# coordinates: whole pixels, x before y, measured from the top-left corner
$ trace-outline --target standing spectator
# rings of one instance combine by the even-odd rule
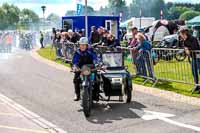
[[[41,30],[40,32],[40,40],[41,48],[44,48],[44,43],[43,45],[44,41],[43,43],[44,39],[44,36]]]
[[[107,37],[109,34],[110,33],[106,30],[105,29],[104,27],[103,32],[102,45],[105,46],[103,45],[107,45]]]
[[[145,33],[145,32],[144,28],[140,28],[138,32],[143,34],[148,42],[149,39],[148,37]]]
[[[192,28],[193,32],[193,36],[198,39],[199,42],[200,40],[200,38],[199,31],[197,27],[193,26]]]
[[[60,42],[62,45],[62,54],[64,57],[65,60],[67,56],[66,55],[66,47],[65,43],[67,42],[67,32],[62,32],[61,34],[61,38]]]
[[[200,87],[198,86],[197,86],[199,83],[199,79],[198,75],[199,77],[200,67],[200,54],[199,52],[195,52],[192,50],[200,50],[200,47],[197,39],[190,34],[188,29],[181,29],[180,31],[180,35],[183,40],[183,42],[186,54],[190,57],[191,57],[192,61],[191,59],[191,65],[193,77],[196,85],[195,88],[194,87],[193,92],[198,91],[200,92]]]
[[[70,29],[68,31],[69,37],[69,41],[75,43],[77,43],[79,41],[80,37],[78,33],[74,32]]]
[[[83,37],[84,37],[84,33],[81,29],[78,33],[80,38]]]
[[[8,52],[10,53],[12,48],[12,38],[10,34],[8,33],[5,38],[6,43],[7,51]]]
[[[61,33],[59,30],[56,34],[56,49],[57,53],[56,51],[57,55],[56,54],[58,60],[60,58],[63,57],[61,50],[62,51],[61,35]]]
[[[150,54],[152,46],[151,45],[147,40],[146,42],[146,38],[142,33],[138,33],[136,36],[138,43],[138,44],[135,48],[134,46],[134,50],[137,50],[139,54],[138,55],[136,58],[136,64],[140,67],[136,68],[140,70],[136,70],[140,73],[137,74],[147,77],[146,76],[153,78],[154,78],[153,74],[153,70],[151,61],[150,58],[151,60]]]
[[[95,26],[92,26],[91,28],[90,39],[90,43],[92,44],[96,43],[99,43],[100,40],[98,31],[97,31]]]
[[[138,43],[136,36],[138,32],[138,29],[135,27],[134,27],[131,29],[132,33],[132,39],[129,44],[130,49],[132,47],[136,47],[136,46]],[[141,69],[140,68],[140,67],[138,63],[136,63],[136,58],[138,54],[138,51],[137,50],[133,50],[132,53],[132,60],[136,68],[137,72],[136,71],[136,75],[138,75],[142,72],[137,71]]]
[[[131,29],[132,33],[132,39],[129,44],[129,47],[135,47],[137,43],[137,41],[136,36],[138,32],[138,29],[135,27],[134,27]]]
[[[99,42],[102,43],[103,41],[103,27],[99,27],[98,30],[99,38]]]
[[[120,46],[119,40],[118,39],[114,39],[116,38],[111,34],[108,34],[107,37],[107,46],[111,48],[115,47]]]

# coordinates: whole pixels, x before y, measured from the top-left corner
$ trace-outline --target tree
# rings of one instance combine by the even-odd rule
[[[128,11],[127,13],[128,7],[126,5],[126,1],[124,0],[109,0],[109,4],[108,7],[110,8],[110,12],[109,10],[110,14],[117,15],[119,15],[120,12],[122,12],[124,17],[121,19],[126,19],[127,15],[128,17]]]
[[[61,17],[56,14],[52,13],[47,17],[47,19],[51,25],[52,26],[56,28],[62,27],[61,26],[62,24]]]
[[[2,6],[3,13],[4,11],[5,13],[5,17],[4,18],[7,24],[7,25],[11,26],[12,24],[12,26],[16,25],[19,21],[19,19],[20,9],[17,7],[13,5],[9,5],[8,3],[4,3]]]
[[[124,10],[125,7],[126,9],[126,1],[124,0],[109,0],[109,5],[108,5],[116,16],[117,15],[120,14],[118,13]]]
[[[7,25],[6,14],[2,8],[1,6],[0,8],[0,19],[1,17],[0,25],[0,29],[3,30],[6,28],[7,28],[8,24]]]
[[[90,6],[88,6],[87,9],[88,15],[95,15],[98,13]],[[65,15],[66,16],[73,16],[77,15],[77,12],[74,10],[68,10]],[[84,15],[85,13],[85,6],[81,7],[83,8],[80,15]]]
[[[163,10],[164,14],[167,14],[166,7],[164,1],[165,0],[132,0],[132,3],[130,4],[129,11],[130,16],[134,16],[139,17],[140,15],[140,10],[142,10],[142,16],[147,17],[152,17],[152,16],[158,19],[159,17],[160,19],[160,11]]]
[[[195,11],[191,10],[192,11],[187,11],[182,14],[181,15],[179,19],[182,20],[189,20],[195,17],[200,15],[200,12]]]
[[[146,12],[148,13],[149,11],[150,15],[149,13],[150,16],[148,17],[153,16],[157,19],[159,19],[161,17],[160,14],[161,10],[163,10],[163,13],[164,17],[167,16],[167,12],[164,0],[151,0],[150,9],[152,9]]]
[[[87,10],[88,15],[95,15],[95,13],[94,9],[90,6],[89,7],[88,5]],[[81,13],[81,15],[83,15],[85,14],[85,7],[84,5]]]
[[[65,14],[65,16],[72,16],[76,15],[76,11],[72,10],[68,10]]]
[[[186,7],[176,6],[172,6],[169,10],[169,17],[167,18],[174,20],[174,19],[178,19],[180,16],[182,14],[187,11],[190,11],[191,9]]]
[[[21,12],[21,16],[20,14],[21,18],[21,23],[38,23],[39,21],[39,17],[36,13],[29,9],[23,9]]]
[[[62,20],[61,19],[57,14],[51,13],[47,18],[47,20],[55,22]]]
[[[9,5],[8,3],[4,3],[0,8],[0,19],[1,17],[0,26],[0,30],[4,30],[9,28],[10,29],[16,29],[16,27],[21,27],[21,23],[22,25],[24,24],[31,21],[32,23],[36,23],[39,22],[39,18],[37,14],[31,10],[27,9],[23,9],[22,11],[17,7],[13,5]]]

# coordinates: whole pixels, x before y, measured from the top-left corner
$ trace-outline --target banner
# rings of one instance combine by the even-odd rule
[[[83,8],[83,5],[81,4],[77,4],[77,15],[78,17],[81,13]]]

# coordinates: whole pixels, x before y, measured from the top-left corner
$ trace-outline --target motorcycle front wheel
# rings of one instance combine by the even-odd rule
[[[91,95],[92,97],[92,95],[89,87],[83,87],[82,90],[82,104],[84,115],[87,117],[89,117],[91,113],[92,99]]]

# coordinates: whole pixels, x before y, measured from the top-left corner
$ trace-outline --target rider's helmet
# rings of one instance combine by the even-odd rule
[[[82,45],[89,45],[88,40],[88,38],[86,37],[81,37],[79,41],[79,44]]]

